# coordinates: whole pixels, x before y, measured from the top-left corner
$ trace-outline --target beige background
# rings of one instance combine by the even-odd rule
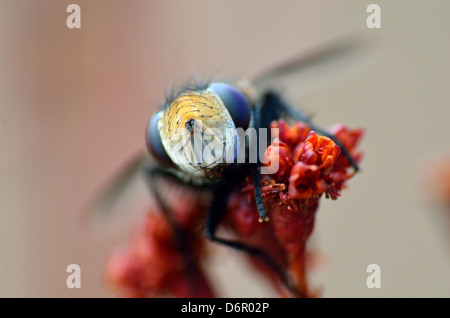
[[[433,168],[431,161],[450,151],[449,111],[450,1],[377,1],[382,10],[382,29],[370,30],[365,26],[367,1],[112,1],[0,0],[0,297],[78,297],[115,296],[103,287],[101,274],[104,260],[115,244],[126,241],[127,234],[98,239],[80,226],[80,216],[87,202],[105,181],[134,153],[143,147],[145,126],[157,102],[163,99],[165,85],[171,81],[182,82],[190,77],[193,69],[206,76],[216,72],[243,76],[298,52],[354,33],[374,43],[369,63],[359,70],[302,94],[300,103],[305,111],[315,114],[315,122],[325,127],[337,122],[368,129],[362,147],[365,153],[361,174],[350,182],[350,189],[337,201],[324,201],[317,220],[314,243],[328,260],[314,278],[324,289],[324,297],[450,297],[450,251],[446,234],[450,227],[438,208],[430,203],[423,177]],[[254,277],[236,252],[220,249],[218,259],[210,264],[224,297],[273,296],[258,276]],[[82,12],[82,29],[70,31],[66,26],[66,6],[73,2],[80,4]],[[70,290],[65,286],[67,264],[78,263],[82,270],[82,289]],[[382,289],[371,290],[366,287],[366,266],[372,263],[380,264],[382,271]]]

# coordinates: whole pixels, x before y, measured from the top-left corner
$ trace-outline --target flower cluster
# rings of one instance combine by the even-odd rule
[[[306,244],[314,226],[315,217],[321,196],[333,199],[338,199],[347,182],[354,174],[346,157],[341,154],[341,149],[329,138],[317,135],[307,124],[301,122],[290,125],[281,120],[272,123],[272,127],[278,128],[278,134],[265,152],[265,161],[270,164],[272,160],[278,160],[279,170],[274,174],[261,176],[262,194],[270,221],[259,223],[254,194],[254,184],[250,171],[243,185],[230,194],[224,224],[236,237],[242,243],[262,250],[284,270],[292,280],[294,288],[303,296],[318,296],[317,292],[311,291],[308,285],[306,268],[307,260]],[[211,283],[201,266],[208,254],[199,224],[207,209],[197,204],[182,204],[173,223],[161,213],[151,213],[147,217],[144,229],[127,251],[112,256],[107,263],[106,278],[109,285],[121,291],[124,295],[135,296],[215,297]],[[355,162],[360,162],[362,155],[356,148],[363,134],[362,130],[351,130],[343,125],[333,126],[330,131],[345,147]],[[269,279],[283,296],[294,296],[280,281],[274,271],[259,260],[249,256],[250,262]],[[194,195],[190,198],[195,201]]]
[[[350,164],[345,156],[340,156],[340,148],[329,138],[318,135],[302,122],[290,126],[281,120],[271,125],[279,129],[279,134],[265,152],[265,159],[269,166],[271,160],[279,160],[279,169],[275,174],[262,177],[262,188],[263,196],[271,222],[259,223],[253,216],[257,214],[253,194],[253,181],[248,177],[248,185],[234,196],[229,213],[231,217],[231,225],[242,241],[265,250],[279,263],[285,267],[293,278],[295,286],[302,296],[317,296],[308,289],[306,270],[306,243],[313,229],[315,217],[318,208],[319,200],[324,193],[327,198],[335,199],[340,196],[341,190],[345,188],[345,182],[355,174],[348,171]],[[330,132],[335,135],[345,147],[355,161],[359,162],[362,155],[355,149],[363,134],[362,130],[350,130],[344,126],[340,125],[332,128]],[[266,267],[263,272],[272,278],[274,274]],[[277,285],[278,289],[282,291],[281,286]],[[262,264],[257,264],[260,269]]]

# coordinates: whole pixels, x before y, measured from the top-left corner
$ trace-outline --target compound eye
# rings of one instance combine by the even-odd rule
[[[250,107],[247,100],[240,90],[228,84],[224,83],[213,83],[208,86],[209,90],[210,89],[218,95],[219,95],[231,116],[236,127],[240,127],[247,130],[249,124],[251,112]]]
[[[157,111],[152,117],[149,123],[146,135],[146,143],[147,149],[154,159],[158,161],[161,165],[169,167],[174,165],[172,161],[166,152],[161,139],[158,128],[158,122],[162,115],[162,111]]]

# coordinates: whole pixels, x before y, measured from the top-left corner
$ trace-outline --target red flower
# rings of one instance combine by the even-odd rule
[[[274,164],[278,166],[278,170],[274,174],[270,175],[278,182],[285,182],[288,180],[294,161],[291,151],[290,147],[286,144],[281,142],[277,137],[267,149],[265,153],[266,160],[268,160],[266,166],[270,166]]]
[[[314,296],[318,294],[309,290],[306,272],[306,243],[313,229],[315,217],[322,194],[329,198],[336,199],[344,187],[347,180],[353,176],[353,172],[346,171],[350,166],[347,159],[341,155],[340,149],[330,138],[319,136],[304,123],[297,123],[289,127],[284,121],[280,120],[271,126],[280,129],[277,137],[267,149],[265,153],[267,165],[271,164],[274,160],[278,160],[279,168],[277,172],[262,177],[262,190],[268,214],[271,222],[260,224],[256,221],[258,214],[252,194],[254,190],[252,179],[248,178],[248,184],[243,190],[238,191],[229,207],[230,223],[242,242],[265,249],[277,262],[285,267],[294,279],[296,287],[303,296]],[[343,126],[335,126],[332,131],[345,146],[357,163],[361,159],[361,155],[355,149],[362,136],[362,130],[350,130]],[[273,280],[274,274],[267,268],[258,263],[258,269],[264,268],[263,272],[267,274],[269,278]]]
[[[105,277],[106,282],[111,288],[119,290],[124,296],[139,297],[152,297],[168,295],[178,297],[214,297],[213,292],[199,264],[199,259],[205,251],[203,242],[196,237],[189,236],[191,243],[196,245],[195,254],[190,255],[194,258],[193,268],[186,269],[186,260],[175,245],[173,230],[165,217],[157,213],[148,213],[144,228],[137,236],[128,250],[114,254],[107,262]]]
[[[332,126],[329,130],[330,133],[337,137],[337,138],[342,144],[355,161],[357,162],[361,161],[362,157],[362,152],[356,150],[356,146],[358,145],[360,141],[363,136],[364,132],[362,129],[349,130],[346,126],[340,124]],[[340,169],[344,169],[349,167],[348,159],[344,156],[340,156],[337,161],[335,165],[335,170]]]

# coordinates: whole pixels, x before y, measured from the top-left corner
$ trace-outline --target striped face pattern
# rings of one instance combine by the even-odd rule
[[[211,89],[185,91],[174,98],[161,112],[157,125],[163,147],[174,164],[183,171],[192,175],[210,179],[219,177],[226,164],[233,161],[237,147],[237,137],[236,127],[230,114],[219,95]]]

